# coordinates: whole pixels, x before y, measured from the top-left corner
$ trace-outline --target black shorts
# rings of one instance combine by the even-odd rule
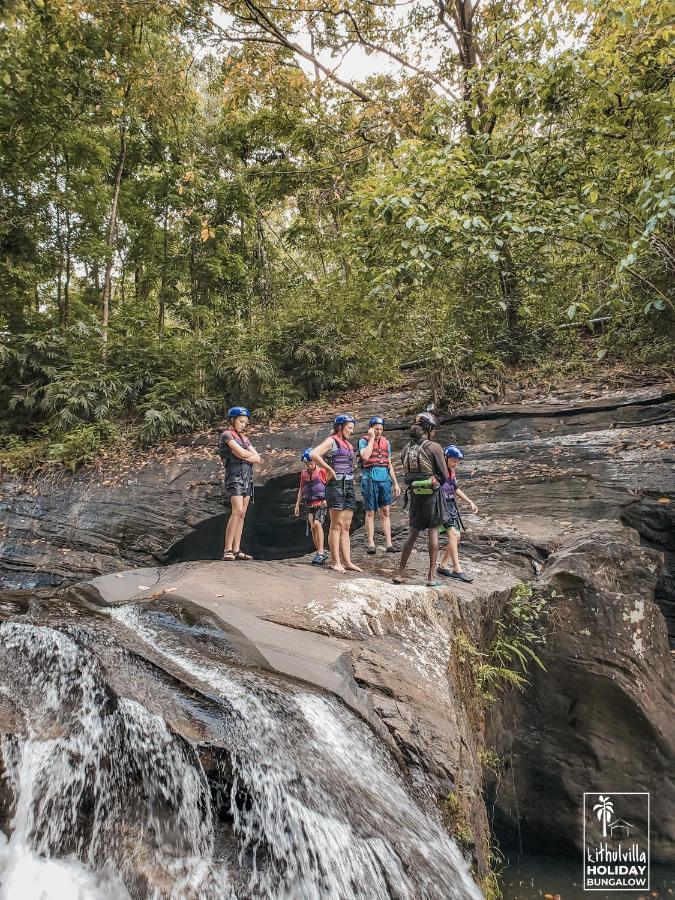
[[[236,476],[228,479],[225,483],[224,489],[227,500],[233,496],[252,497],[254,492],[253,485],[253,481],[252,477]]]
[[[328,508],[338,510],[356,510],[356,501],[355,484],[353,479],[347,479],[339,476],[327,482],[326,489],[326,499]]]
[[[327,507],[324,503],[324,505],[306,508],[307,518],[308,524],[311,525],[315,521],[323,525],[327,516]]]
[[[410,504],[409,515],[409,523],[411,530],[422,531],[442,525],[447,511],[440,490],[435,490],[432,494],[424,495],[417,495],[410,491],[409,500]]]

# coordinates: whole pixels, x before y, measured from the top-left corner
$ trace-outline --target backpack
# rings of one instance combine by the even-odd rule
[[[406,476],[413,475],[417,478],[434,475],[434,467],[433,460],[426,451],[425,446],[431,441],[425,440],[418,444],[411,442],[404,447],[401,456],[406,481],[410,480]]]

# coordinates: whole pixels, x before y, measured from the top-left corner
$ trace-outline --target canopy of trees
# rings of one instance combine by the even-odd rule
[[[405,360],[428,358],[439,396],[464,375],[550,354],[573,333],[563,324],[609,317],[599,354],[662,354],[672,351],[675,202],[673,191],[673,1],[663,0],[226,0],[8,0],[0,35],[0,430],[6,460],[29,446],[35,460],[79,460],[126,429],[148,444],[221,418],[230,400],[271,412],[322,392],[391,378]],[[356,48],[378,62],[374,74],[356,82],[341,59]]]

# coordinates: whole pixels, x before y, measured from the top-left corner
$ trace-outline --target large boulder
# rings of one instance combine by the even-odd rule
[[[673,708],[675,674],[664,617],[654,599],[654,590],[662,560],[659,553],[640,547],[635,531],[608,525],[578,535],[551,556],[537,587],[550,598],[549,635],[540,656],[546,671],[533,667],[528,690],[491,709],[487,739],[502,759],[499,778],[491,777],[489,796],[496,831],[505,847],[525,847],[531,852],[582,853],[581,809],[584,792],[651,792],[651,850],[655,861],[675,863],[675,719]]]

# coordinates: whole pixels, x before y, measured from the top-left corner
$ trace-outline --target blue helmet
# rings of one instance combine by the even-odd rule
[[[227,414],[229,419],[232,419],[241,416],[245,416],[250,419],[251,415],[250,410],[247,408],[239,406],[234,406],[229,409]]]
[[[369,426],[380,425],[384,426],[385,423],[383,418],[380,416],[372,416],[369,422]]]
[[[309,447],[302,451],[301,456],[301,461],[306,463],[312,461],[310,453],[313,448]]]
[[[450,457],[458,459],[463,459],[464,455],[463,451],[457,446],[452,444],[444,448],[444,454],[446,457]]]
[[[348,423],[357,423],[354,417],[348,414],[340,414],[335,417],[334,422],[334,427],[336,428]]]

